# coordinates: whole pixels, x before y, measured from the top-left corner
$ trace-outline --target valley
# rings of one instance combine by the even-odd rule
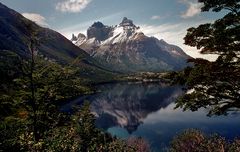
[[[240,65],[239,50],[240,39],[239,35],[240,23],[239,19],[240,9],[240,1],[220,1],[200,0],[196,2],[186,0],[167,2],[159,1],[157,5],[153,5],[148,2],[134,0],[124,5],[118,1],[113,2],[89,0],[36,1],[0,0],[0,152],[22,151],[37,152],[47,151],[56,152],[166,152],[211,152],[218,151],[240,152],[239,126],[240,98]],[[198,57],[190,57],[186,45],[193,47],[202,54],[213,54],[219,56],[214,62]],[[168,16],[153,15],[149,17],[149,13],[164,11],[171,5],[176,7],[182,4],[190,8],[186,12],[171,14],[185,8],[171,9],[171,13],[167,11]],[[210,11],[217,12],[222,11],[221,15],[203,16]],[[197,19],[201,19],[199,27],[190,27],[198,25]],[[69,33],[73,34],[71,39],[66,38]],[[121,11],[117,11],[117,7],[123,7]],[[27,13],[34,9],[36,13]],[[212,23],[204,23],[211,19]],[[45,17],[37,13],[45,14]],[[133,20],[124,16],[130,16]]]

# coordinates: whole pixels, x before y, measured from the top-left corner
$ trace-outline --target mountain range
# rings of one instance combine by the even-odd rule
[[[0,3],[0,51],[11,52],[15,53],[23,58],[29,58],[31,53],[30,54],[29,46],[31,41],[31,37],[34,33],[39,42],[37,52],[38,55],[42,56],[47,60],[55,61],[63,65],[68,65],[72,63],[77,63],[76,66],[81,67],[82,75],[87,78],[91,77],[95,78],[99,76],[103,78],[106,75],[112,75],[112,71],[124,73],[143,72],[159,72],[173,70],[180,70],[187,66],[186,60],[190,57],[184,53],[182,49],[174,45],[169,44],[163,40],[158,40],[157,38],[144,35],[140,28],[135,25],[132,20],[125,17],[119,25],[113,26],[107,26],[100,22],[96,22],[88,28],[86,36],[80,33],[77,37],[73,35],[72,42],[70,41],[59,33],[51,29],[42,27],[24,17],[19,13],[11,9]]]
[[[100,22],[96,22],[87,29],[87,36],[81,33],[76,36],[73,34],[71,39],[73,43],[88,53],[92,57],[99,61],[104,66],[110,69],[115,71],[126,72],[159,72],[173,70],[178,70],[182,69],[188,65],[186,61],[191,57],[186,54],[180,47],[173,45],[169,44],[163,40],[159,40],[154,37],[148,37],[142,32],[140,27],[136,26],[133,21],[125,17],[124,17],[121,23],[115,26],[107,26]]]

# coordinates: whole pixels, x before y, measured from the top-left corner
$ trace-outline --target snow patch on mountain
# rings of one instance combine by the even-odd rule
[[[132,20],[125,18],[124,17],[122,21],[119,25],[113,26],[107,26],[100,22],[95,22],[87,31],[87,36],[79,34],[76,41],[76,37],[73,37],[73,43],[78,46],[84,50],[92,56],[111,68],[115,69],[119,69],[119,71],[150,71],[157,72],[161,71],[181,69],[187,65],[186,60],[190,57],[184,53],[182,49],[174,45],[169,44],[163,40],[158,40],[157,38],[144,35],[140,28],[133,24]]]

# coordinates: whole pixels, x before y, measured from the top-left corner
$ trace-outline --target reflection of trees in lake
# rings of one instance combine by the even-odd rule
[[[92,111],[96,114],[97,118],[96,122],[99,127],[106,129],[113,126],[118,126],[126,128],[128,131],[130,133],[136,130],[137,128],[147,116],[150,113],[158,111],[159,109],[167,107],[171,103],[183,92],[180,86],[169,86],[165,84],[114,84],[110,85],[103,86],[99,89],[106,90],[104,92],[91,97],[89,100],[91,101],[91,107]]]

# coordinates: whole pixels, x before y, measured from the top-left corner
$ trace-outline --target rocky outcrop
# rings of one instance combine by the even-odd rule
[[[157,38],[144,35],[140,28],[134,25],[133,21],[125,17],[119,25],[113,26],[107,26],[100,22],[95,22],[87,31],[87,35],[86,39],[79,38],[77,41],[73,42],[105,66],[115,71],[124,72],[148,72],[146,71],[155,72],[159,72],[173,70],[178,70],[182,69],[188,65],[186,62],[189,57],[182,49],[177,46],[169,44],[163,40],[158,40]]]

